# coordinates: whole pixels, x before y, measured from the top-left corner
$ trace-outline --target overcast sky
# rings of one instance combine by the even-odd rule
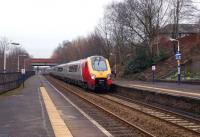
[[[84,36],[93,31],[99,20],[103,15],[104,8],[108,4],[114,0],[0,0],[0,37],[6,37],[14,42],[18,42],[32,55],[37,58],[42,57],[46,58],[50,57],[53,51],[57,47],[58,43],[60,43],[64,40],[71,40],[76,38],[79,36]]]
[[[120,1],[118,0],[0,0],[0,37],[6,37],[14,42],[19,42],[29,53],[31,55],[38,58],[46,58],[50,57],[53,51],[57,47],[58,43],[60,43],[65,40],[71,40],[76,38],[79,36],[84,36],[93,31],[93,30],[98,23],[100,18],[103,17],[103,13],[105,6],[114,1]],[[194,0],[199,2],[200,0]]]

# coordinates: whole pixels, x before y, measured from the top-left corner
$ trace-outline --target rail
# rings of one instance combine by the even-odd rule
[[[33,71],[27,71],[25,75],[23,75],[19,72],[12,72],[4,73],[0,73],[0,94],[2,94],[3,93],[19,87],[23,82],[24,81],[31,76],[35,74],[35,72]]]
[[[83,92],[78,88],[73,88],[73,86],[67,85],[67,86],[59,81],[51,77],[46,77],[48,81],[49,80],[52,83],[56,84],[60,87],[64,88],[67,91],[71,91],[69,92],[77,96],[83,100],[89,103],[90,104],[91,104],[100,110],[104,112],[108,115],[109,115],[114,118],[121,122],[129,127],[131,127],[134,131],[135,132],[139,133],[141,136],[150,137],[155,137],[155,136],[135,124],[128,121],[117,114],[116,114],[108,109],[100,105],[99,104],[92,101],[82,94],[79,94]],[[95,95],[93,96],[98,97],[94,94],[90,94],[91,95]]]
[[[152,105],[143,103],[138,101],[133,100],[133,99],[118,95],[111,94],[113,95],[101,95],[102,97],[107,99],[124,106],[128,108],[136,110],[144,114],[151,116],[155,118],[166,122],[181,128],[194,133],[200,135],[200,120],[196,118],[191,117],[183,114],[181,114],[167,110],[167,109],[160,108]]]
[[[113,97],[109,95],[99,94],[90,94],[86,94],[80,89],[70,85],[65,84],[55,80],[52,80],[50,77],[50,82],[56,83],[60,87],[61,87],[85,100],[90,103],[105,111],[111,115],[116,117],[131,127],[133,127],[134,126],[132,122],[131,123],[128,121],[133,119],[131,118],[127,118],[121,117],[122,113],[121,111],[119,116],[120,105],[122,108],[126,108],[135,112],[138,112],[147,116],[150,118],[152,117],[156,121],[158,121],[158,125],[159,125],[159,121],[163,124],[164,122],[163,128],[166,123],[168,125],[166,129],[164,129],[165,131],[158,129],[160,128],[156,129],[155,130],[156,126],[154,128],[153,125],[155,124],[149,124],[149,125],[153,127],[153,128],[148,129],[147,127],[148,121],[146,121],[144,125],[143,125],[142,121],[139,125],[139,129],[137,125],[136,126],[135,129],[139,130],[145,135],[150,136],[158,136],[166,134],[166,135],[178,133],[182,133],[191,136],[189,135],[194,136],[198,135],[199,137],[200,131],[199,120],[197,119],[176,113],[165,110],[160,108],[133,102],[129,98],[123,99]],[[107,104],[105,105],[106,99],[110,102],[112,102],[112,106],[115,104],[119,104],[116,110],[117,110],[118,114],[117,112],[115,116],[115,112],[109,110],[115,110],[114,107],[110,109],[104,108],[101,104],[100,106],[98,102],[103,102],[104,107],[105,106],[110,106]],[[173,126],[176,130],[181,130],[179,131],[174,131],[173,127],[172,129],[169,127]],[[104,100],[99,101],[98,98],[102,99]],[[127,116],[134,114],[134,113],[130,114],[127,114]],[[138,124],[139,120],[137,120],[137,124]],[[156,135],[154,135],[150,134],[153,133],[154,134]],[[150,130],[152,132],[150,133],[149,132]],[[143,130],[143,129],[147,129],[147,130]],[[141,131],[140,129],[142,126]]]

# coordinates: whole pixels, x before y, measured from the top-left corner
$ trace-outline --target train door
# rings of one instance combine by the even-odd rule
[[[88,64],[86,61],[83,66],[83,68],[82,75],[85,82],[89,81],[90,77],[89,71]]]

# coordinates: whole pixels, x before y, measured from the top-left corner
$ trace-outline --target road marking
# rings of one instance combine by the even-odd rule
[[[200,94],[196,93],[192,93],[188,92],[187,93],[182,91],[169,89],[160,88],[148,86],[138,85],[134,85],[136,84],[132,85],[130,84],[129,86],[134,87],[138,88],[137,87],[141,88],[154,89],[158,90],[165,91],[173,93],[179,93],[187,95],[194,95],[191,97],[196,96],[200,97]]]
[[[73,137],[71,133],[65,124],[54,104],[48,94],[45,88],[44,87],[40,87],[40,91],[41,91],[45,106],[51,123],[54,133],[56,137]]]
[[[113,137],[113,135],[108,131],[104,128],[97,122],[88,115],[81,109],[77,106],[68,98],[63,94],[49,82],[48,82],[51,86],[52,87],[57,91],[55,92],[57,92],[67,101],[74,107],[83,115],[92,123],[101,131],[107,136],[109,137]]]

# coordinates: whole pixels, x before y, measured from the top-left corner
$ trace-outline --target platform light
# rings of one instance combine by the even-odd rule
[[[6,50],[7,46],[10,44],[15,45],[19,45],[21,44],[14,42],[10,42],[12,43],[8,43],[8,45],[5,46],[4,49],[4,62],[3,66],[4,64],[3,71],[5,74],[6,72]]]

